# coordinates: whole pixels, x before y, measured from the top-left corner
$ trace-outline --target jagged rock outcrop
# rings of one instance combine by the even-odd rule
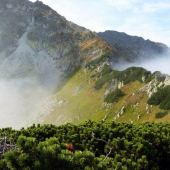
[[[118,88],[119,88],[119,89],[123,87],[124,85],[123,81],[119,81],[118,79],[114,78],[112,81],[107,87],[105,91],[104,96],[106,96],[113,91]]]
[[[3,121],[1,126],[11,126],[16,128],[20,128],[29,124],[28,121],[32,124],[36,117],[40,122],[43,121],[44,115],[49,114],[53,111],[54,106],[58,104],[61,105],[63,101],[51,100],[53,101],[48,101],[42,106],[44,99],[49,97],[55,90],[61,79],[72,72],[77,68],[81,67],[85,62],[98,57],[102,54],[110,51],[110,46],[102,40],[93,32],[85,28],[79,26],[67,20],[62,16],[48,6],[39,1],[34,3],[27,0],[0,0],[0,79],[0,93],[1,97],[0,106],[0,117]]]
[[[112,119],[115,120],[121,117],[125,112],[125,107],[123,106],[120,110],[120,112],[116,115],[117,116]]]
[[[148,95],[148,97],[151,97],[152,94],[156,92],[157,92],[157,90],[162,88],[168,85],[170,85],[170,76],[165,74],[160,73],[162,72],[157,72],[154,76],[154,78],[142,88],[138,91],[141,92],[146,92]]]
[[[133,36],[128,35],[125,33],[114,31],[107,30],[109,31],[101,32],[97,33],[102,39],[112,46],[112,62],[116,63],[123,62],[131,62],[142,61],[145,59],[149,59],[159,57],[164,54],[169,54],[169,50],[170,50],[165,44],[153,42],[149,40],[145,40],[141,37]]]
[[[0,23],[1,21],[0,30],[0,77],[12,78],[25,77],[36,77],[41,83],[51,85],[51,84],[55,85],[60,77],[68,73],[72,72],[75,68],[80,66],[86,60],[92,59],[97,57],[109,50],[110,47],[94,33],[87,29],[68,21],[62,16],[48,6],[43,4],[40,0],[33,3],[27,0],[1,0],[0,5]]]
[[[80,86],[76,88],[75,92],[75,96],[85,85],[86,84],[84,84],[80,85]]]

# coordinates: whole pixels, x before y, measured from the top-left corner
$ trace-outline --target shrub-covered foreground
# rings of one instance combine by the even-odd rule
[[[92,169],[97,170],[113,169],[120,170],[145,170],[143,169],[154,170],[160,169],[164,170],[169,168],[170,156],[170,123],[147,123],[135,125],[125,123],[107,122],[96,122],[88,121],[83,124],[78,125],[70,124],[66,124],[61,126],[49,125],[34,125],[26,129],[23,128],[19,131],[12,130],[11,128],[5,128],[0,130],[0,132],[3,136],[6,132],[10,138],[17,142],[18,150],[8,152],[2,155],[0,159],[0,169],[5,170],[48,170],[63,170],[67,169],[71,170],[74,169],[81,170],[85,169],[88,170]],[[68,151],[66,148],[68,143],[72,143],[75,148],[75,152]],[[92,136],[93,131],[95,138],[106,140],[108,144],[102,141],[94,139]],[[108,157],[106,158],[107,153]],[[109,151],[111,151],[109,155]]]

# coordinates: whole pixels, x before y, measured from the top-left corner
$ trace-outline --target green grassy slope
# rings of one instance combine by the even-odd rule
[[[62,105],[58,105],[56,106],[54,111],[51,115],[46,118],[45,123],[49,123],[60,124],[67,122],[67,121],[77,123],[83,122],[89,118],[93,120],[99,120],[103,119],[107,111],[101,108],[104,99],[103,96],[105,87],[97,91],[95,90],[94,89],[95,78],[90,78],[94,71],[86,73],[83,72],[84,68],[83,68],[77,72],[65,85],[56,95],[57,100],[64,100],[67,102]],[[79,88],[80,86],[80,90],[78,90]]]
[[[57,104],[54,110],[51,114],[46,117],[43,123],[50,123],[54,124],[59,125],[69,122],[77,124],[81,123],[89,119],[96,121],[106,119],[107,121],[112,120],[119,122],[131,122],[135,123],[146,122],[156,122],[165,121],[165,122],[170,120],[170,115],[168,114],[164,117],[160,119],[155,119],[155,114],[160,111],[161,111],[158,106],[151,106],[147,105],[148,95],[144,92],[138,90],[147,84],[140,80],[139,76],[136,75],[136,69],[139,73],[141,78],[143,74],[148,74],[148,72],[144,70],[141,71],[141,68],[130,68],[125,71],[120,72],[116,71],[106,73],[106,75],[100,75],[101,72],[98,72],[98,67],[94,67],[90,69],[83,67],[66,82],[60,91],[56,92],[55,98],[59,101],[61,100],[66,102],[61,104]],[[126,83],[121,89],[125,95],[119,99],[119,101],[110,105],[103,107],[105,90],[109,83],[111,82],[110,79],[100,88],[95,89],[96,82],[104,77],[114,78],[114,76],[119,77],[121,81],[125,79]],[[120,110],[124,110],[122,116],[116,119],[114,118],[122,111]],[[134,76],[137,76],[136,81]],[[127,76],[125,75],[130,74]]]

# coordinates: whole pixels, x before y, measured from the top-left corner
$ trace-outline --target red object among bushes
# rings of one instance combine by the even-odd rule
[[[73,152],[74,154],[75,150],[75,149],[73,145],[71,144],[67,144],[67,150]]]

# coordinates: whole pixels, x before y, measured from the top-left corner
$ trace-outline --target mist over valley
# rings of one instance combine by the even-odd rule
[[[96,33],[68,21],[62,16],[48,6],[39,1],[34,2],[17,0],[14,2],[13,0],[9,1],[2,0],[0,8],[0,19],[1,23],[0,28],[0,118],[2,121],[0,127],[10,126],[18,129],[22,127],[30,126],[33,123],[49,123],[60,124],[68,122],[82,122],[91,117],[91,111],[86,111],[78,106],[82,105],[78,101],[83,102],[82,98],[79,99],[78,95],[84,88],[91,89],[92,94],[96,94],[95,85],[102,77],[105,73],[106,78],[110,73],[109,68],[105,68],[105,64],[109,64],[113,70],[117,70],[122,71],[133,66],[142,67],[152,72],[159,71],[166,74],[170,74],[170,69],[168,65],[170,60],[169,47],[164,44],[150,41],[136,36],[132,36],[115,31],[108,31]],[[121,86],[119,80],[116,80],[112,77],[105,82],[108,86],[100,96],[100,108],[104,102],[102,96],[108,94],[108,89],[110,88],[109,92],[113,91],[113,82],[117,82],[114,86],[122,88],[125,85],[123,81]],[[99,62],[94,75],[92,67],[96,68],[93,64],[86,67],[88,63],[99,60],[101,56],[107,54],[109,54],[109,59]],[[75,99],[72,99],[74,107],[69,103],[70,98],[69,95]],[[99,118],[105,117],[104,111]],[[76,79],[82,75],[85,79]],[[71,93],[67,96],[59,94],[67,93]],[[80,110],[80,114],[74,111],[75,109]],[[56,90],[59,86],[60,91]],[[90,86],[87,88],[88,82]],[[89,106],[90,102],[87,104]]]

